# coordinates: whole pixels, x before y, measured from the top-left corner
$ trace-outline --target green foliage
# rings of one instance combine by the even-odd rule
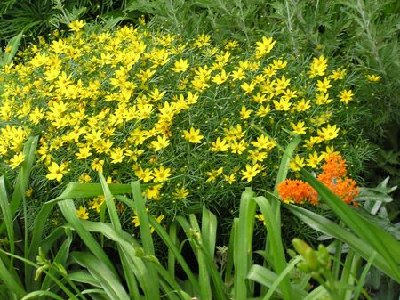
[[[0,295],[5,299],[28,299],[35,296],[52,294],[47,288],[53,285],[53,291],[58,292],[60,289],[67,293],[77,287],[67,279],[67,285],[59,279],[66,276],[63,266],[66,262],[67,256],[72,240],[72,236],[67,229],[57,228],[48,233],[45,229],[45,225],[56,203],[43,204],[31,225],[28,215],[25,193],[28,183],[35,156],[34,154],[38,138],[33,136],[26,143],[23,151],[25,158],[12,189],[8,188],[4,176],[0,177],[0,205],[3,221],[0,227],[0,236],[2,241],[0,249],[0,276],[1,280],[0,289]],[[54,258],[51,262],[45,258],[50,252],[54,252]],[[61,237],[67,238],[60,243]],[[13,196],[8,196],[10,191]]]

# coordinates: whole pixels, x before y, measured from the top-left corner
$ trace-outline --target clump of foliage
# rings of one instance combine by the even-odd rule
[[[14,62],[1,68],[0,149],[2,169],[11,176],[24,160],[22,146],[28,135],[41,135],[37,152],[38,160],[32,189],[51,197],[55,196],[67,181],[89,182],[97,179],[97,172],[101,172],[114,182],[137,180],[147,184],[146,197],[157,207],[168,214],[173,214],[187,207],[196,208],[195,204],[206,203],[213,207],[235,208],[230,195],[238,195],[244,186],[251,185],[257,190],[268,188],[276,174],[278,157],[283,153],[280,147],[296,136],[303,138],[299,150],[290,163],[291,170],[296,173],[303,165],[318,171],[325,156],[340,149],[346,150],[352,140],[356,141],[361,155],[353,157],[353,162],[359,162],[365,152],[362,138],[356,126],[358,120],[364,112],[353,85],[368,82],[342,65],[328,64],[328,58],[323,55],[311,58],[288,55],[283,47],[271,37],[263,37],[252,47],[244,51],[232,40],[221,46],[214,45],[209,35],[201,35],[190,41],[175,35],[149,31],[146,27],[123,27],[101,33],[81,20],[69,23],[72,34],[66,37],[54,36],[50,43],[42,42],[26,49]]]

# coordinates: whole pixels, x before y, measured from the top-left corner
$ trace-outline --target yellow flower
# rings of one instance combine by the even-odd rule
[[[233,153],[241,154],[246,150],[247,144],[244,140],[242,140],[238,142],[237,141],[233,141],[229,146],[231,150],[232,154]]]
[[[265,94],[257,93],[257,94],[252,96],[253,101],[254,101],[261,104],[262,103],[266,101],[267,101],[266,95]]]
[[[255,147],[259,149],[271,150],[272,149],[276,146],[276,142],[272,140],[267,136],[263,134],[261,134],[257,139],[257,141],[254,141],[250,143]]]
[[[228,181],[228,184],[233,184],[236,180],[235,174],[225,175],[224,173],[223,177],[224,175],[224,179],[227,183]]]
[[[85,25],[85,21],[81,20],[75,20],[71,22],[68,24],[68,28],[69,27],[71,31],[75,31],[76,32],[81,30]]]
[[[330,84],[330,80],[325,77],[323,81],[319,80],[317,80],[317,91],[321,93],[327,93],[328,89],[333,86]]]
[[[327,156],[332,155],[340,155],[340,152],[339,151],[335,151],[333,147],[334,146],[326,146],[325,151],[323,151],[321,155],[323,158],[324,160]]]
[[[290,102],[290,99],[287,99],[281,96],[280,101],[274,100],[275,109],[277,110],[281,110],[285,111],[289,110],[292,104],[292,102]]]
[[[222,139],[222,141],[220,137],[218,137],[216,141],[212,143],[211,151],[217,152],[221,152],[229,150],[229,146],[226,141],[227,140]]]
[[[87,220],[89,217],[89,215],[86,208],[82,206],[80,206],[79,209],[76,210],[76,216],[81,219]]]
[[[319,105],[327,104],[333,101],[330,99],[329,98],[329,93],[323,94],[325,93],[317,93],[316,96],[316,104]]]
[[[339,80],[344,78],[346,74],[347,70],[345,69],[335,69],[337,70],[333,70],[331,75],[330,78],[332,78],[334,80]]]
[[[223,68],[220,73],[216,75],[212,78],[212,82],[217,83],[215,84],[219,85],[223,83],[228,79],[229,73],[227,74],[225,70]]]
[[[60,182],[63,176],[63,175],[68,173],[68,168],[67,170],[68,165],[65,163],[63,163],[59,165],[57,163],[53,162],[52,163],[48,168],[49,173],[46,176],[47,179],[52,180],[56,180],[59,182]]]
[[[100,213],[101,209],[101,207],[103,204],[105,200],[105,197],[103,196],[98,196],[100,197],[93,198],[91,202],[90,200],[90,208],[96,210],[97,213]]]
[[[282,78],[277,78],[275,82],[275,89],[277,94],[283,93],[284,90],[289,86],[291,79],[284,76],[280,77]]]
[[[84,183],[91,182],[92,179],[90,175],[86,173],[82,173],[84,174],[81,174],[78,180],[80,182]]]
[[[245,73],[243,69],[242,68],[238,68],[233,71],[232,72],[231,76],[235,81],[237,80],[241,80],[245,78]]]
[[[173,191],[172,196],[176,199],[181,200],[186,199],[189,194],[188,190],[187,189],[182,187],[183,188],[176,188],[174,192]]]
[[[189,131],[185,130],[183,132],[185,140],[186,140],[191,143],[200,143],[204,136],[200,134],[200,130],[193,127],[191,127]]]
[[[283,69],[287,66],[287,61],[281,60],[283,59],[275,59],[272,63],[271,67],[276,70]]]
[[[300,135],[306,134],[306,130],[307,128],[304,121],[299,121],[297,124],[291,123],[292,131],[292,133]]]
[[[146,190],[145,194],[148,200],[159,200],[161,195],[161,189],[163,186],[163,184],[158,184],[151,187]]]
[[[241,87],[246,94],[251,94],[255,87],[255,83],[249,83],[251,84],[245,83],[244,82],[241,86]]]
[[[164,182],[168,180],[168,179],[171,175],[171,168],[166,168],[162,165],[157,169],[155,169],[153,170],[154,182]]]
[[[123,161],[124,157],[124,153],[125,149],[119,147],[115,147],[117,148],[112,149],[109,154],[110,156],[111,162],[112,164],[121,163]]]
[[[350,90],[344,90],[340,92],[340,101],[345,103],[347,104],[352,100],[354,95],[352,91]]]
[[[301,99],[297,104],[296,102],[295,109],[295,110],[299,111],[299,112],[308,110],[311,107],[310,102],[310,101],[305,99]]]
[[[240,113],[240,118],[243,119],[248,119],[250,116],[253,110],[249,109],[245,109],[247,108],[244,106],[242,106]]]
[[[269,37],[263,36],[261,42],[257,42],[256,45],[256,58],[260,58],[265,55],[269,53],[273,48],[276,42],[277,41],[274,41],[272,37]]]
[[[255,176],[261,172],[260,167],[258,164],[256,164],[252,166],[251,165],[247,165],[245,166],[245,170],[242,170],[241,172],[243,176],[242,175],[242,180],[246,180],[247,182],[251,182]]]
[[[92,168],[92,170],[102,173],[103,171],[104,160],[100,160],[99,158],[95,158],[92,162],[91,166]]]
[[[270,111],[270,107],[269,105],[265,106],[263,106],[261,105],[257,111],[256,114],[259,117],[265,117]]]
[[[180,59],[179,61],[175,61],[173,71],[177,73],[183,72],[187,70],[189,67],[189,65],[188,60],[186,60]]]
[[[372,75],[368,75],[366,76],[368,81],[373,82],[378,82],[382,79],[381,78],[379,75],[375,75],[371,74]]]
[[[314,150],[313,154],[309,154],[307,160],[306,158],[307,164],[307,166],[310,166],[312,168],[317,168],[317,167],[319,164],[324,158],[324,156],[322,155],[318,156],[317,152],[315,151]]]
[[[255,215],[255,218],[259,220],[259,221],[263,223],[264,226],[266,226],[266,222],[264,218],[264,215],[260,214],[256,214],[258,215]]]
[[[249,157],[252,161],[253,165],[254,164],[258,162],[262,162],[266,157],[267,159],[268,154],[267,152],[256,150],[249,150]]]
[[[330,125],[328,124],[327,126],[317,130],[318,136],[320,136],[324,141],[328,141],[333,139],[337,137],[340,129],[335,125]]]
[[[208,176],[208,180],[207,178],[206,182],[213,182],[217,179],[219,175],[221,175],[223,171],[223,167],[218,168],[220,169],[216,169],[209,172],[206,172],[206,175]]]
[[[301,168],[304,167],[304,158],[303,158],[298,155],[296,155],[295,158],[290,161],[289,167],[295,172],[300,171]]]
[[[201,48],[210,44],[211,39],[210,35],[200,34],[196,39],[194,45],[199,48]]]
[[[153,179],[153,176],[151,170],[147,168],[143,170],[142,167],[140,167],[134,171],[135,174],[139,179],[140,180],[146,183]]]
[[[324,76],[325,71],[327,67],[327,59],[322,55],[318,58],[314,58],[310,66],[309,73],[309,77],[312,78],[316,77],[317,76]]]
[[[167,137],[163,135],[158,135],[156,141],[152,141],[151,144],[152,148],[156,151],[162,150],[163,149],[167,147],[170,143]]]
[[[23,163],[24,159],[24,155],[21,151],[20,153],[14,155],[10,160],[10,167],[13,169],[17,168],[19,166]]]
[[[93,154],[90,151],[90,146],[84,146],[86,147],[79,148],[79,152],[78,152],[75,154],[78,160],[79,159],[85,159],[91,156]]]

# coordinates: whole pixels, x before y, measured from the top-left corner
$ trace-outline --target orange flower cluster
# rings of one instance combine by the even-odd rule
[[[358,195],[359,191],[355,181],[347,177],[347,171],[346,162],[340,155],[332,154],[325,157],[325,163],[322,168],[323,172],[317,176],[318,180],[323,183],[334,193],[346,203],[349,204],[357,205],[355,198]],[[316,192],[308,183],[298,180],[287,179],[277,186],[277,190],[282,200],[286,203],[293,203],[300,204],[306,202],[316,205],[318,202],[318,196]]]
[[[280,183],[277,187],[278,192],[282,200],[286,203],[293,203],[299,204],[303,203],[307,201],[315,205],[318,203],[318,195],[316,191],[307,183],[300,180],[296,180],[286,179],[284,182]]]

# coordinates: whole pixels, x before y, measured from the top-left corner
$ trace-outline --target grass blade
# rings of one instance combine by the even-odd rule
[[[21,282],[20,281],[18,276],[16,276],[8,270],[4,264],[2,259],[0,259],[0,278],[2,282],[7,288],[7,289],[15,294],[20,298],[27,294]]]
[[[101,183],[84,183],[70,182],[67,186],[63,192],[56,198],[60,200],[63,199],[76,199],[91,198],[103,195],[103,189]],[[109,183],[108,187],[110,191],[113,195],[130,194],[131,192],[131,184],[125,184]]]
[[[210,212],[212,211],[210,211],[204,207],[203,206],[202,221],[202,238],[205,246],[209,252],[211,256],[214,256],[216,240],[217,226],[217,219],[215,215]]]
[[[187,263],[183,257],[180,253],[180,251],[176,244],[172,241],[168,234],[162,226],[156,222],[155,218],[154,218],[150,216],[149,219],[150,224],[155,228],[155,231],[163,241],[165,244],[171,251],[176,258],[177,261],[180,265],[187,276],[192,286],[197,294],[199,293],[200,287],[198,282],[195,276],[191,270],[190,269]]]
[[[21,298],[21,300],[36,299],[43,297],[51,297],[51,299],[60,300],[61,300],[65,299],[52,292],[47,290],[38,290],[36,291],[30,292],[30,293]]]
[[[117,232],[121,232],[122,231],[122,227],[119,219],[115,204],[113,198],[113,196],[104,177],[100,172],[99,175],[100,181],[104,196],[105,196],[105,200],[107,207],[111,222],[112,223],[114,228]]]
[[[252,261],[252,240],[254,220],[255,218],[256,203],[253,198],[254,194],[251,188],[246,188],[242,194],[239,213],[239,218],[235,232],[234,255],[234,266],[235,270],[234,279],[234,299],[247,299],[249,289],[246,278]]]
[[[75,252],[70,255],[77,263],[86,268],[99,283],[107,294],[110,299],[117,300],[129,300],[130,298],[126,292],[124,288],[118,279],[113,269],[111,269],[99,259],[93,255],[87,253],[81,252]]]
[[[14,240],[14,236],[13,219],[10,204],[9,205],[6,189],[4,180],[4,176],[0,176],[0,207],[3,214],[3,221],[5,225],[7,234],[7,237],[9,241],[10,247],[10,251],[13,255],[15,250]]]
[[[155,256],[153,241],[151,234],[150,229],[148,218],[148,214],[146,210],[145,204],[146,200],[142,196],[140,187],[140,183],[137,181],[131,183],[132,194],[134,201],[134,205],[140,221],[140,235],[143,246],[144,251],[146,255],[150,255]],[[157,277],[157,273],[152,265],[148,263],[147,268],[148,272],[146,274],[147,278],[143,278],[143,282],[152,282],[151,286],[146,294],[146,299],[157,299],[160,297],[159,292],[159,287]]]
[[[69,199],[65,200],[57,202],[63,215],[66,219],[76,231],[81,238],[85,244],[98,259],[103,263],[111,270],[116,274],[115,268],[101,247],[91,234],[90,232],[85,229],[81,222],[76,215],[76,209],[73,201]]]
[[[268,255],[274,267],[276,273],[280,276],[284,273],[287,268],[287,263],[285,257],[285,253],[282,241],[281,230],[280,225],[273,214],[272,203],[278,201],[274,199],[268,199],[264,197],[257,197],[253,198],[260,208],[262,214],[266,223],[268,232],[268,250],[271,252]],[[284,276],[280,282],[281,286],[281,290],[284,296],[284,299],[292,299],[293,295],[292,287],[288,278]]]
[[[38,140],[38,136],[28,137],[28,141],[24,145],[23,153],[25,159],[21,165],[20,170],[17,176],[14,191],[12,195],[11,206],[11,212],[14,217],[17,210],[20,209],[21,203],[25,196],[25,192],[27,189],[29,181],[30,172],[32,168],[35,161],[35,153]]]

